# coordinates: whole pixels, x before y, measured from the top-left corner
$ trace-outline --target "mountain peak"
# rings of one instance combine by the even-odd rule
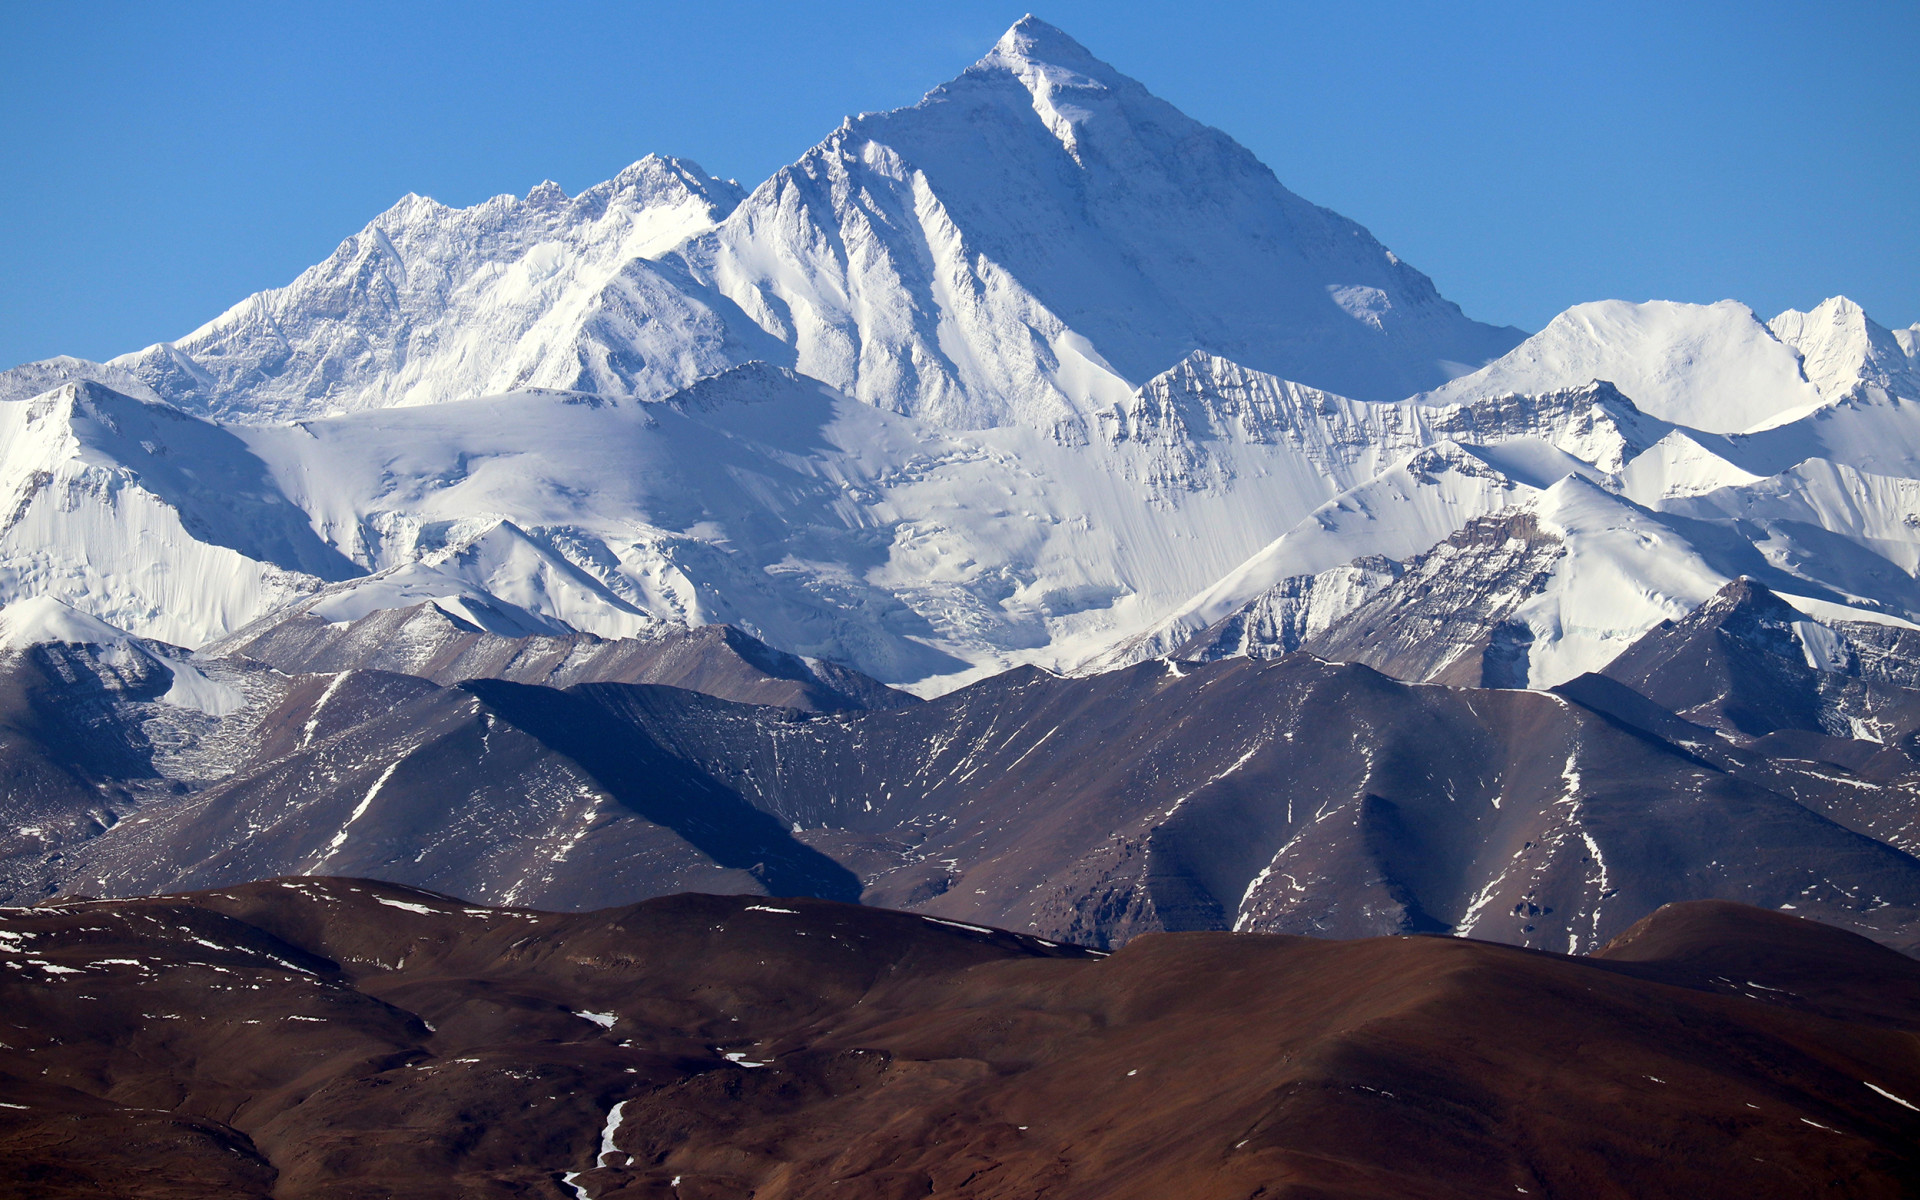
[[[1048,65],[1089,73],[1110,74],[1112,69],[1096,58],[1083,46],[1065,32],[1029,13],[1011,26],[979,65],[1009,67]]]
[[[1789,309],[1767,323],[1771,333],[1800,356],[1805,378],[1816,387],[1826,402],[1842,399],[1860,385],[1872,385],[1911,399],[1920,399],[1920,373],[1915,373],[1913,356],[1895,334],[1872,319],[1859,304],[1844,296],[1832,296],[1805,312]]]
[[[1610,381],[1646,415],[1712,433],[1737,433],[1819,402],[1820,394],[1802,375],[1798,356],[1745,305],[1728,299],[1712,304],[1609,300],[1576,305],[1557,315],[1547,327],[1486,367],[1454,380],[1422,397],[1428,403],[1464,403],[1505,393],[1540,393],[1575,386],[1597,379]]]
[[[564,204],[570,199],[561,185],[550,179],[543,181],[530,190],[526,197],[526,203],[535,207],[557,207]]]
[[[1080,168],[1086,168],[1080,145],[1082,128],[1104,111],[1108,124],[1132,125],[1132,115],[1114,108],[1115,95],[1135,93],[1144,98],[1146,89],[1095,57],[1066,33],[1029,14],[1016,24],[961,78],[976,81],[1009,75],[1029,97],[1034,112]],[[1162,105],[1175,121],[1191,124],[1189,119]],[[1002,85],[988,84],[989,91],[998,91]]]

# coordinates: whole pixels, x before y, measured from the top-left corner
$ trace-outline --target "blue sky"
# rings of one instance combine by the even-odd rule
[[[0,366],[63,352],[99,359],[184,333],[250,292],[284,283],[409,190],[463,205],[552,178],[576,192],[650,151],[678,154],[752,185],[826,134],[845,113],[904,105],[974,61],[1024,10],[1020,3],[485,3],[50,4],[0,1]],[[1745,300],[1765,315],[1845,292],[1888,325],[1920,322],[1920,3],[1785,3],[1163,3],[1065,0],[1035,10],[1168,100],[1249,145],[1294,191],[1362,222],[1477,318],[1537,328],[1565,305],[1601,297]]]

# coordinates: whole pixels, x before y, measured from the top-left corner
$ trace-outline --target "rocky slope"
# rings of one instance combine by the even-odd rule
[[[493,901],[585,908],[686,889],[805,893],[885,904],[1105,947],[1151,930],[1238,929],[1345,936],[1446,931],[1565,951],[1594,947],[1665,902],[1717,897],[1801,911],[1903,947],[1920,939],[1920,753],[1907,735],[1916,694],[1893,682],[1825,685],[1804,665],[1793,679],[1821,721],[1779,725],[1799,741],[1763,744],[1636,674],[1580,677],[1555,693],[1399,683],[1366,666],[1333,664],[1299,653],[1273,660],[1157,661],[1081,680],[1019,670],[907,708],[815,713],[735,703],[674,688],[606,683],[553,688],[477,678],[452,687],[377,671],[274,678],[281,690],[237,719],[253,722],[231,771],[23,863],[16,894],[48,880],[68,894],[133,895],[304,872],[346,871]],[[1685,623],[1649,635],[1624,662],[1689,656],[1701,636]],[[1474,666],[1484,676],[1501,662],[1495,645]]]

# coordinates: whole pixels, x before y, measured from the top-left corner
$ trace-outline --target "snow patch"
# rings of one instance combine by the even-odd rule
[[[435,915],[439,911],[429,907],[414,903],[394,900],[382,897],[375,897],[376,903],[389,907],[424,915]],[[385,775],[379,783],[384,783]],[[380,784],[376,784],[376,791]],[[392,773],[390,768],[388,774]]]

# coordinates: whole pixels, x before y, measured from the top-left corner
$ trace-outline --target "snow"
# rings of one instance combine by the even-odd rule
[[[134,398],[154,403],[163,403],[162,398],[132,373],[123,369],[68,356],[57,357],[25,364],[0,372],[0,403],[32,399],[72,382],[95,382]]]
[[[601,1134],[600,1147],[595,1159],[595,1167],[607,1166],[606,1159],[608,1155],[618,1153],[614,1140],[622,1120],[624,1107],[627,1102],[623,1100],[615,1103],[609,1111]]]
[[[1774,335],[1801,355],[1803,372],[1825,398],[1836,399],[1866,383],[1911,399],[1920,399],[1920,375],[1910,345],[1903,345],[1897,335],[1871,319],[1859,305],[1844,297],[1831,297],[1807,313],[1788,309],[1767,324]]]
[[[247,696],[238,689],[212,679],[192,663],[170,658],[164,664],[173,676],[171,686],[160,698],[162,703],[195,710],[213,716],[225,716],[239,711],[247,706]]]
[[[1786,589],[1821,593],[1838,602],[1868,600],[1893,613],[1915,609],[1920,600],[1912,586],[1913,573],[1920,568],[1920,479],[1873,474],[1826,458],[1809,458],[1788,470],[1744,486],[1723,488],[1694,497],[1668,499],[1657,506],[1665,513],[1725,525],[1753,543],[1761,561],[1804,582],[1800,589],[1783,579]]]
[[[660,396],[728,364],[725,326],[705,303],[652,261],[733,208],[739,190],[683,160],[650,156],[570,200],[548,185],[458,211],[414,194],[404,198],[287,287],[253,296],[179,340],[113,360],[174,402],[205,414],[258,422],[287,421],[369,408],[432,403],[531,386]]]
[[[405,760],[407,756],[403,756],[389,764],[375,780],[306,874],[317,874],[345,844],[351,828],[368,810],[374,800],[397,769]],[[377,902],[394,907],[405,907],[405,902],[389,901],[383,898],[376,897]]]
[[[0,610],[0,646],[13,650],[50,642],[105,646],[127,643],[127,634],[50,596],[41,595],[16,600]]]
[[[1337,496],[1309,512],[1288,531],[1203,592],[1171,612],[1146,634],[1147,644],[1169,648],[1192,633],[1209,626],[1288,579],[1325,572],[1367,555],[1401,559],[1417,554],[1461,528],[1470,519],[1503,509],[1533,494],[1535,489],[1502,473],[1479,454],[1450,441],[1414,453],[1372,479]]]
[[[852,664],[886,680],[941,688],[1026,660],[1048,665],[1066,657],[1069,639],[1099,640],[1193,594],[1327,498],[1330,486],[1364,480],[1377,466],[1375,449],[1296,456],[1293,444],[1232,439],[1198,444],[1221,480],[1195,490],[1142,488],[1156,469],[1157,448],[1135,440],[1069,446],[1019,428],[952,434],[851,401],[805,380],[764,374],[745,380],[723,377],[676,403],[639,410],[575,406],[542,396],[507,397],[309,422],[298,430],[249,430],[248,442],[343,551],[383,573],[328,588],[306,610],[335,622],[378,608],[458,595],[467,622],[494,629],[550,629],[555,621],[609,635],[640,632],[640,621],[731,622],[787,650]],[[706,397],[738,381],[745,395],[720,403]],[[475,539],[506,548],[467,554]]]
[[[1719,455],[1677,428],[1631,460],[1622,476],[1622,493],[1637,503],[1654,507],[1668,498],[1702,495],[1727,487],[1737,487],[1758,482],[1761,478]]]
[[[1604,483],[1604,475],[1593,466],[1539,438],[1522,437],[1508,441],[1487,445],[1465,445],[1460,448],[1514,482],[1541,491],[1569,475]]]
[[[764,905],[747,905],[742,911],[753,911],[792,915],[797,915],[797,910]]]
[[[1659,418],[1708,432],[1733,433],[1747,430],[1783,413],[1820,404],[1821,391],[1802,374],[1798,353],[1783,343],[1747,307],[1732,300],[1704,306],[1662,301],[1602,301],[1574,306],[1554,318],[1546,328],[1488,366],[1427,393],[1422,399],[1435,404],[1460,403],[1510,392],[1542,392],[1603,378],[1616,386],[1643,411]]]
[[[243,692],[210,678],[197,667],[175,656],[164,655],[124,632],[53,597],[42,595],[19,599],[0,610],[0,647],[17,651],[37,644],[56,643],[91,646],[108,651],[103,657],[110,662],[136,654],[171,676],[171,684],[159,698],[162,703],[222,717],[240,710],[248,703]]]
[[[1868,609],[1855,608],[1811,597],[1802,596],[1775,589],[1775,594],[1790,605],[1817,621],[1828,624],[1838,621],[1857,621],[1897,628],[1920,630],[1920,624]]]
[[[1557,563],[1547,588],[1518,607],[1514,616],[1533,631],[1529,687],[1549,687],[1601,667],[1659,621],[1682,617],[1721,589],[1732,578],[1711,565],[1685,535],[1649,511],[1606,492],[1583,479],[1569,478],[1546,490],[1527,507],[1537,515],[1544,530],[1561,538],[1568,551]]]
[[[73,383],[28,400],[0,404],[0,601],[47,595],[133,634],[190,647],[356,569],[311,530],[307,517],[264,478],[265,467],[232,432],[88,383]]]
[[[311,710],[303,728],[300,748],[304,749],[311,743],[318,728],[321,715],[330,701],[343,683],[353,672],[349,670],[334,673]]]
[[[332,586],[301,610],[330,623],[346,624],[379,610],[407,607],[429,600],[463,623],[504,637],[553,636],[580,630],[611,638],[637,636],[660,624],[547,545],[537,543],[509,521],[500,521],[476,537],[367,577]]]
[[[437,911],[427,906],[403,901],[399,901],[381,897],[374,897],[377,904],[423,915],[435,915]],[[378,780],[361,807],[357,808],[355,812],[356,818],[364,810],[364,806],[385,782],[387,777],[391,774],[392,767]],[[336,843],[344,843],[344,827],[341,835],[337,835]]]
[[[1920,1111],[1920,1106],[1915,1105],[1887,1090],[1867,1081],[1863,1081],[1864,1086],[1881,1096],[1897,1104],[1914,1111]]]
[[[922,916],[922,919],[928,922],[982,934],[990,934],[994,932],[991,928],[939,918]]]
[[[1245,148],[1174,109],[1055,29],[1031,17],[1019,21],[979,62],[911,107],[854,117],[747,196],[684,160],[649,157],[573,199],[550,184],[460,210],[408,195],[288,286],[251,297],[187,336],[113,360],[166,398],[201,413],[264,424],[539,387],[654,400],[722,369],[754,358],[797,368],[871,403],[961,429],[1013,422],[1044,430],[1060,416],[1107,406],[1196,347],[1362,399],[1395,400],[1509,350],[1523,334],[1474,323],[1362,228],[1289,192]]]
[[[1796,637],[1801,644],[1804,658],[1808,666],[1819,671],[1844,671],[1849,663],[1849,656],[1841,639],[1830,628],[1813,621],[1796,621],[1791,624]]]
[[[594,1023],[604,1028],[610,1029],[616,1024],[618,1019],[616,1014],[609,1012],[592,1012],[580,1011],[573,1014],[583,1019]]]

